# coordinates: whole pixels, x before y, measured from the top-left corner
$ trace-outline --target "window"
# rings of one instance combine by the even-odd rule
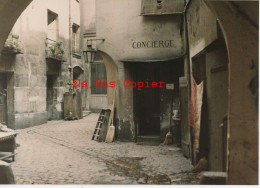
[[[107,82],[107,78],[106,69],[101,55],[97,53],[95,56],[95,58],[94,63],[91,63],[91,94],[107,94],[107,88],[101,86],[103,85],[101,83],[98,88],[97,86],[96,88],[96,79],[100,79],[102,83],[105,82]]]
[[[73,24],[72,29],[72,52],[75,53],[79,53],[79,41],[80,37],[79,32],[80,34],[79,29],[80,26],[76,24]]]
[[[48,11],[48,21],[47,26],[48,24],[47,31],[47,38],[53,40],[53,41],[57,41],[58,35],[58,15],[55,13],[49,10]]]

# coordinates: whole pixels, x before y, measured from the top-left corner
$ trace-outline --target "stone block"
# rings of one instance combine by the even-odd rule
[[[201,173],[200,182],[200,184],[205,185],[225,185],[226,183],[227,177],[227,173],[223,172],[215,172],[211,171],[207,172],[205,171]]]
[[[15,184],[15,180],[13,172],[11,168],[10,164],[3,161],[0,161],[0,184]]]
[[[19,101],[18,100],[15,104],[15,113],[25,113],[29,111],[30,107],[29,102]]]
[[[29,112],[35,112],[36,110],[36,101],[31,101],[29,104]]]
[[[28,75],[18,74],[16,74],[15,77],[14,82],[14,86],[17,87],[28,87]]]
[[[39,65],[35,63],[31,63],[31,74],[36,75],[38,75],[39,67]]]
[[[37,82],[39,87],[45,87],[46,85],[46,76],[38,76],[37,78]]]
[[[131,128],[132,126],[131,127],[131,122],[128,120],[116,120],[115,135],[115,136],[118,135],[117,139],[120,141],[130,142],[133,141],[134,137],[133,132]],[[119,122],[119,127],[118,125]]]
[[[30,78],[30,87],[37,87],[38,85],[38,78],[37,77],[39,76],[31,75]]]
[[[23,120],[22,122],[23,118],[23,114],[15,114],[15,129],[19,129],[19,127],[23,127]]]
[[[39,97],[44,100],[46,100],[46,96],[47,98],[46,93],[46,88],[44,87],[40,87],[39,89],[38,87],[39,93]]]
[[[16,58],[15,69],[15,73],[26,75],[28,75],[29,68],[28,66],[28,62],[25,61],[23,56],[21,56],[23,55],[19,56],[19,58]]]
[[[15,129],[21,129],[34,126],[39,125],[46,123],[47,123],[48,118],[47,117],[47,112],[44,112],[40,113],[27,113],[15,114]]]
[[[7,123],[8,127],[8,128],[15,129],[15,114],[13,113],[7,113],[8,117],[8,125]]]
[[[15,102],[22,101],[26,101],[28,100],[29,92],[27,91],[30,91],[26,88],[15,88],[14,97]]]
[[[36,111],[38,112],[42,112],[46,111],[46,101],[44,100],[40,100],[36,101]]]

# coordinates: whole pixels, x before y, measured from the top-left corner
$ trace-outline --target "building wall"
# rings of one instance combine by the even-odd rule
[[[115,81],[117,85],[117,98],[116,105],[117,109],[116,113],[117,119],[117,135],[120,140],[131,140],[135,135],[133,99],[133,89],[123,87],[123,80],[128,79],[133,80],[133,74],[129,68],[121,61],[133,61],[137,62],[144,61],[150,62],[155,60],[172,59],[180,57],[184,54],[183,43],[181,36],[181,17],[177,15],[149,16],[140,16],[141,12],[141,0],[135,0],[129,1],[125,0],[119,1],[114,0],[110,1],[100,0],[96,0],[96,20],[97,38],[103,38],[106,40],[102,43],[98,43],[98,48],[103,54],[108,72],[108,81]],[[172,40],[172,46],[168,48],[161,47],[161,48],[144,48],[136,46],[138,42],[151,41],[161,41]],[[108,103],[112,103],[113,99],[113,95],[109,95]],[[113,94],[113,90],[109,88],[107,92]]]
[[[96,0],[86,0],[84,1],[80,1],[81,9],[81,43],[82,48],[84,51],[87,47],[87,41],[91,39],[96,39]],[[88,83],[88,87],[84,89],[85,93],[84,97],[87,99],[83,105],[85,109],[90,110],[93,112],[98,112],[102,109],[106,109],[108,105],[107,100],[107,94],[92,94],[91,89],[91,67],[90,63],[85,63],[84,61],[85,65],[85,73],[84,80]],[[92,42],[94,48],[96,44],[97,43]]]
[[[192,1],[188,9],[187,8],[188,27],[190,43],[190,53],[192,58],[195,54],[205,53],[205,47],[216,39],[216,18],[217,18],[224,36],[227,49],[228,59],[228,91],[227,114],[227,124],[228,128],[227,141],[228,154],[227,159],[227,173],[228,175],[227,184],[258,184],[258,121],[257,112],[258,114],[257,103],[258,87],[256,88],[254,84],[256,80],[258,67],[258,51],[258,2],[206,2],[206,4],[202,1]],[[216,128],[212,127],[213,123],[218,123],[217,121],[213,122],[215,118],[223,112],[221,109],[217,110],[219,106],[214,104],[219,96],[216,96],[211,87],[210,103],[211,101],[211,110],[210,114],[211,118],[211,129],[210,133],[215,138],[211,142],[213,148],[211,148],[209,159],[210,170],[220,171],[221,169],[214,162],[214,160],[218,161],[219,150]],[[227,61],[223,59],[223,52],[217,51],[207,54],[209,61],[220,64]],[[214,82],[223,82],[221,77]]]
[[[17,21],[12,30],[11,34],[19,36],[19,39],[23,54],[16,55],[16,59],[14,65],[14,113],[13,111],[14,122],[10,123],[10,127],[18,129],[46,123],[48,119],[46,105],[46,90],[47,74],[57,74],[58,78],[55,91],[56,99],[54,106],[55,119],[59,119],[63,118],[63,93],[68,90],[67,83],[70,79],[69,66],[81,65],[81,61],[73,57],[70,58],[70,48],[69,13],[69,6],[71,6],[71,17],[71,22],[80,25],[79,6],[76,1],[71,1],[71,5],[69,0],[63,2],[62,7],[59,1],[45,0],[47,1],[35,0],[26,8]],[[46,47],[47,29],[47,15],[48,9],[58,15],[58,36],[57,40],[62,42],[65,52],[64,57],[67,61],[58,66],[51,64],[50,67],[46,61],[46,55],[45,51]]]

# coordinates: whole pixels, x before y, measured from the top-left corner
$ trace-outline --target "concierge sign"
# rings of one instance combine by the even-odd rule
[[[132,43],[132,47],[133,49],[137,49],[154,48],[170,48],[174,47],[174,40],[155,40],[151,41],[133,41]]]

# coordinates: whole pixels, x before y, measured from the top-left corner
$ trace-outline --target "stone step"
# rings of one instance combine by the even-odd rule
[[[15,181],[13,172],[11,168],[10,164],[0,160],[0,184],[15,184]]]
[[[227,173],[225,172],[219,172],[207,171],[203,171],[202,173],[201,171],[200,184],[205,185],[225,185],[226,183],[227,177]]]
[[[148,136],[138,136],[137,138],[137,142],[146,142],[157,143],[161,143],[161,141],[160,136],[150,135],[152,136],[146,135]]]
[[[92,112],[90,111],[83,111],[83,117],[89,116],[88,115]]]

